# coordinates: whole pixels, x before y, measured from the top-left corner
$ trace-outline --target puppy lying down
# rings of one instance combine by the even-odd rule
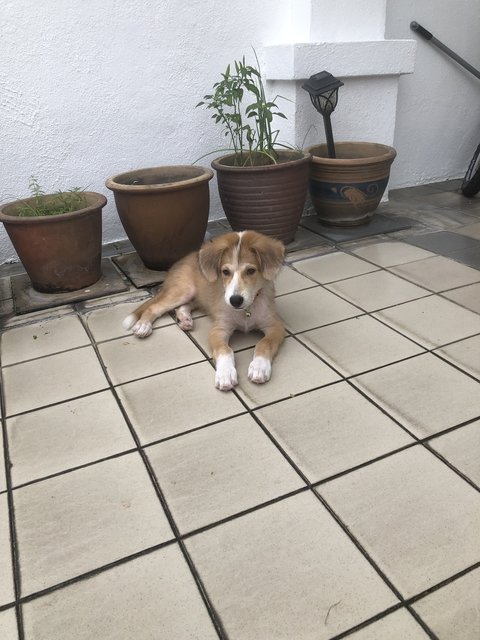
[[[216,365],[215,386],[225,391],[233,388],[238,382],[233,350],[229,346],[230,335],[236,330],[247,332],[258,329],[265,335],[257,344],[248,371],[248,378],[254,383],[264,383],[270,379],[273,359],[285,337],[284,327],[275,309],[273,280],[281,269],[284,257],[284,247],[282,242],[252,231],[226,233],[204,244],[199,251],[190,254],[176,263],[169,271],[160,292],[143,304],[124,320],[123,327],[142,339],[152,334],[152,325],[156,318],[174,309],[180,327],[184,330],[191,330],[193,326],[191,312],[198,308],[210,316],[213,322],[209,335],[209,342]]]

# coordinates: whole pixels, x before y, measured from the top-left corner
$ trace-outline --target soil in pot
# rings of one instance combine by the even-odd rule
[[[238,231],[250,229],[281,240],[286,244],[293,240],[303,211],[308,187],[310,154],[291,151],[279,151],[279,163],[262,166],[235,166],[235,158],[233,154],[216,159],[211,163],[217,174],[219,194],[225,214],[233,230]]]
[[[172,264],[190,252],[198,249],[203,242],[208,222],[209,208],[209,183],[214,173],[206,167],[185,165],[171,165],[137,170],[119,174],[107,179],[106,186],[114,192],[115,202],[120,219],[128,237],[141,259],[148,268],[156,270],[167,270]]]
[[[318,216],[322,223],[334,226],[351,226],[367,223],[378,206],[387,186],[390,174],[390,167],[396,155],[395,149],[386,145],[364,142],[335,142],[336,158],[329,158],[326,144],[312,146],[307,150],[312,154],[310,184],[310,193],[313,205]]]
[[[107,201],[103,195],[93,192],[83,192],[87,206],[76,211],[57,215],[33,217],[19,217],[19,209],[26,204],[35,205],[35,198],[29,198],[5,204],[0,207],[0,218],[24,267],[35,290],[44,293],[57,293],[74,291],[90,286],[101,278],[102,209]],[[41,198],[53,198],[52,193]]]

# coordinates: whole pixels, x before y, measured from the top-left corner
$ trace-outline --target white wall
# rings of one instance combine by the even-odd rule
[[[106,194],[110,201],[104,211],[104,243],[125,237],[114,206],[113,195],[103,186],[106,177],[125,170],[162,164],[189,164],[203,154],[225,144],[206,111],[194,108],[229,62],[251,53],[251,47],[289,39],[289,0],[242,0],[242,4],[220,0],[3,0],[0,17],[0,124],[2,139],[0,150],[0,202],[27,196],[29,176],[35,174],[47,192],[79,185]],[[16,256],[2,225],[0,229],[0,263]],[[221,213],[216,187],[212,181],[212,217]],[[208,166],[213,156],[204,161]]]
[[[480,70],[480,3],[476,0],[387,0],[386,38],[416,38],[418,43],[414,73],[400,78],[397,106],[397,118],[394,142],[398,155],[392,167],[390,187],[402,187],[463,176],[473,153],[480,140],[480,81],[455,63],[443,53],[410,30],[409,24],[413,19],[475,67]]]
[[[322,41],[382,40],[386,14],[387,38],[415,38],[408,26],[411,18],[422,22],[476,66],[480,66],[480,5],[476,0],[245,0],[126,0],[3,0],[0,16],[0,125],[3,139],[0,148],[0,202],[26,196],[29,176],[35,174],[47,192],[76,185],[104,193],[110,200],[104,211],[104,243],[125,237],[110,192],[103,186],[106,177],[128,169],[165,164],[190,163],[207,152],[222,146],[223,139],[206,110],[193,108],[229,63],[245,54],[251,61],[251,45],[257,49],[263,62],[264,46],[290,43]],[[480,135],[479,97],[480,83],[424,43],[419,44],[415,74],[402,77],[395,143],[400,154],[393,166],[392,184],[401,186],[461,175]],[[336,138],[380,138],[388,143],[383,121],[393,109],[396,87],[390,91],[387,76],[382,81],[387,97],[378,104],[378,119],[356,109],[367,85],[361,77],[349,78],[332,121]],[[323,137],[323,126],[302,92],[293,121],[282,125],[282,140],[298,144],[311,119]],[[0,231],[0,263],[16,256],[2,227]],[[215,181],[211,181],[211,218],[222,216]]]

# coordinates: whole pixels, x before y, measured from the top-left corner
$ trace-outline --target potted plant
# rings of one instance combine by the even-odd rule
[[[106,180],[106,186],[113,191],[117,210],[126,234],[143,262],[149,269],[166,270],[175,262],[190,252],[199,248],[204,240],[208,222],[209,208],[209,183],[214,173],[206,167],[183,165],[174,165],[134,170],[116,175]]]
[[[317,215],[322,223],[335,226],[351,226],[368,223],[378,206],[388,183],[391,165],[396,155],[395,149],[378,143],[349,141],[335,143],[336,158],[328,157],[327,144],[318,144],[308,148],[311,157],[310,197]]]
[[[234,73],[228,65],[219,82],[213,84],[214,92],[205,96],[197,106],[203,105],[213,111],[212,117],[222,128],[225,137],[229,139],[231,153],[216,159],[211,163],[217,174],[219,194],[225,214],[233,230],[239,231],[249,229],[281,239],[285,244],[293,240],[303,211],[308,186],[310,154],[277,143],[279,129],[274,129],[273,122],[276,117],[285,118],[284,114],[278,111],[276,103],[267,99],[257,59],[257,66],[246,65],[245,58],[234,62]]]
[[[0,208],[0,220],[4,225],[16,252],[36,290],[43,293],[54,293],[74,291],[93,285],[101,276],[102,210],[108,200],[102,194],[84,191],[78,188],[52,194],[45,194],[40,187],[36,178],[32,176],[30,184],[31,197],[4,204]]]
[[[336,106],[338,89],[343,83],[324,71],[310,77],[303,87],[310,95],[312,103],[324,118],[327,143],[312,146],[307,149],[311,155],[310,193],[312,202],[318,217],[323,224],[338,226],[351,226],[368,223],[378,206],[385,191],[389,178],[391,165],[396,155],[395,149],[389,146],[376,143],[355,141],[334,143],[330,120],[330,116]]]

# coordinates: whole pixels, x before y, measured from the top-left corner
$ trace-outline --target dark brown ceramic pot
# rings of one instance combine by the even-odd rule
[[[91,192],[83,192],[88,206],[76,211],[52,216],[18,217],[19,208],[25,204],[35,204],[35,197],[4,204],[0,208],[0,220],[4,225],[16,252],[36,290],[43,293],[52,293],[67,292],[85,288],[95,283],[101,276],[102,218],[102,209],[108,200],[102,194]],[[53,195],[44,195],[42,199],[50,199]]]
[[[219,194],[225,214],[233,230],[238,231],[250,229],[281,240],[286,244],[293,240],[303,211],[308,187],[310,155],[308,153],[288,151],[279,151],[279,160],[277,164],[244,167],[234,166],[235,156],[230,155],[214,160],[211,165],[217,172]]]
[[[312,156],[311,164],[310,193],[313,205],[318,216],[322,223],[337,226],[351,226],[367,223],[378,206],[385,191],[389,178],[391,165],[397,153],[392,147],[380,144],[365,142],[335,142],[336,158],[329,158],[326,144],[315,145],[308,149]]]
[[[176,261],[200,247],[204,239],[208,222],[209,208],[209,182],[214,175],[210,169],[198,166],[180,165],[141,169],[120,174],[107,179],[106,186],[114,192],[115,202],[120,219],[127,235],[142,261],[149,269],[160,270],[167,269]]]

